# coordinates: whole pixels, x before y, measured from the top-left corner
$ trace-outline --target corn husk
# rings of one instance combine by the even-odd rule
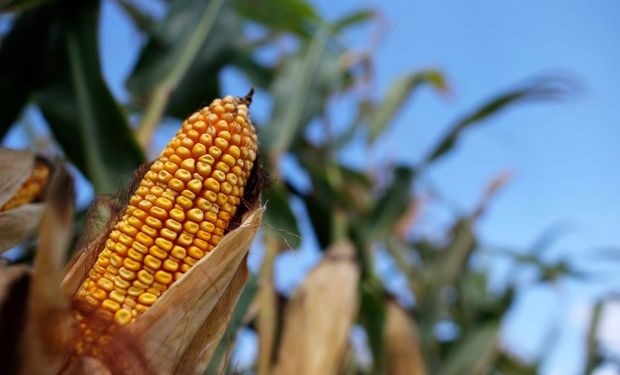
[[[58,373],[64,364],[73,347],[75,327],[68,300],[60,288],[60,283],[66,250],[70,241],[73,206],[72,180],[65,170],[59,168],[51,182],[40,227],[37,254],[28,291],[24,325],[21,333],[17,340],[17,354],[14,359],[15,373],[24,374],[37,374]],[[5,273],[12,269],[7,268]],[[15,301],[6,301],[7,304]]]
[[[200,374],[204,372],[212,355],[225,331],[246,281],[248,273],[246,262],[247,253],[255,235],[260,226],[263,208],[251,212],[240,226],[226,235],[217,246],[179,279],[135,322],[118,330],[110,340],[101,357],[96,359],[85,357],[80,358],[69,366],[65,374],[90,374],[99,375],[111,373],[152,374]],[[82,272],[70,269],[64,281],[65,290],[70,291],[76,279],[82,277]],[[87,254],[80,254],[72,268],[87,269],[94,260]]]
[[[241,226],[225,236],[217,247],[195,265],[165,293],[157,301],[140,319],[127,327],[130,334],[139,340],[147,363],[160,374],[173,373],[182,359],[192,358],[196,363],[181,364],[186,368],[192,368],[194,373],[203,373],[209,358],[224,332],[247,277],[246,256],[256,233],[260,226],[263,210],[259,209],[251,213]],[[219,306],[218,322],[210,320],[209,316],[218,309],[217,303],[222,299],[235,302]],[[206,339],[200,336],[208,329],[210,338],[209,342],[202,342]],[[192,346],[196,341],[201,342],[203,347]],[[205,366],[199,368],[199,363]]]
[[[1,253],[20,243],[22,241],[35,230],[40,220],[43,210],[43,205],[38,203],[31,203],[5,211],[0,211],[0,250]],[[35,154],[29,151],[15,150],[0,148],[0,208],[12,198],[15,193],[27,179],[33,168],[35,160]]]
[[[386,305],[386,326],[384,331],[385,353],[383,373],[387,375],[425,375],[426,372],[417,332],[405,310],[394,301],[388,301]]]
[[[285,310],[283,334],[276,364],[273,373],[278,375],[293,374],[305,375],[322,374],[328,375],[339,373],[347,350],[349,332],[358,310],[358,285],[360,274],[358,266],[354,261],[354,248],[349,242],[342,242],[332,246],[323,260],[308,276],[302,285],[295,293]]]

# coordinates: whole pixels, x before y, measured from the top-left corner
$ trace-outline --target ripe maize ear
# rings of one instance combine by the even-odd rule
[[[26,180],[10,199],[0,208],[0,212],[5,211],[30,203],[34,202],[40,199],[47,185],[50,172],[50,168],[48,164],[42,160],[36,159],[30,176]]]
[[[257,156],[257,139],[255,130],[248,115],[248,107],[251,101],[251,93],[245,98],[226,97],[218,99],[190,116],[146,173],[131,198],[119,221],[114,225],[93,266],[75,295],[76,302],[121,325],[130,323],[143,313],[179,278],[206,254],[214,248],[226,232],[242,201],[245,188]],[[84,322],[84,318],[78,315],[83,332],[93,334]]]

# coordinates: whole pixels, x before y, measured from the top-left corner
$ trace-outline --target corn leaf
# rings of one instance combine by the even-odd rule
[[[361,301],[359,318],[366,331],[373,359],[373,373],[378,374],[382,372],[385,348],[384,342],[387,313],[386,301],[383,297],[383,290],[381,286],[371,279],[367,279],[362,282],[360,290],[360,297]]]
[[[594,306],[590,320],[590,323],[588,329],[586,343],[586,359],[585,368],[583,372],[584,375],[590,374],[600,365],[603,360],[600,346],[597,338],[599,331],[604,304],[604,300],[599,300]]]
[[[279,249],[294,249],[300,246],[301,239],[297,223],[297,220],[290,207],[288,194],[282,185],[276,185],[263,193],[263,199],[268,209],[265,215],[266,230],[270,232],[272,237],[279,243]]]
[[[335,32],[336,33],[340,33],[344,30],[350,27],[365,23],[371,20],[375,17],[376,13],[373,9],[364,9],[355,11],[335,21],[332,26]]]
[[[0,113],[0,139],[4,136],[10,127],[18,118],[31,93],[43,78],[44,59],[40,52],[46,50],[48,36],[52,19],[48,9],[39,9],[22,13],[14,21],[13,26],[8,34],[2,36],[2,42],[0,46],[0,102],[2,106]]]
[[[435,161],[445,155],[453,149],[462,133],[469,128],[479,124],[502,111],[516,104],[534,101],[556,99],[565,94],[569,89],[566,82],[558,80],[546,78],[531,81],[493,97],[469,114],[464,116],[451,126],[447,132],[431,150],[423,160],[422,165],[423,166]]]
[[[144,32],[148,32],[155,25],[156,21],[132,1],[130,0],[117,0],[118,4],[132,20],[137,27],[139,29]]]
[[[499,322],[489,322],[484,325],[477,327],[463,337],[448,355],[445,362],[439,370],[438,375],[480,375],[487,374],[496,356],[498,350],[497,345],[497,339],[499,332]]]
[[[37,101],[52,130],[70,159],[77,165],[92,182],[96,192],[115,192],[121,178],[131,172],[144,161],[144,156],[135,139],[126,117],[110,92],[101,75],[98,53],[98,2],[88,2],[80,5],[73,18],[68,18],[63,26],[63,39],[56,47],[64,50],[67,54],[57,63],[53,81],[39,93]]]
[[[288,31],[306,37],[311,37],[310,29],[319,21],[319,16],[310,3],[303,0],[236,0],[234,3],[236,10],[249,19],[256,22],[266,25],[271,29]]]
[[[414,173],[413,169],[405,166],[399,166],[394,171],[393,175],[393,180],[384,193],[380,196],[376,202],[375,207],[370,217],[369,232],[369,238],[374,239],[382,239],[392,235],[397,222],[407,210],[410,204],[412,194],[411,192]]]
[[[228,64],[236,65],[245,71],[249,71],[257,85],[266,80],[263,75],[269,75],[268,71],[264,69],[252,59],[244,43],[242,19],[222,0],[216,0],[207,3],[201,0],[180,0],[171,2],[169,11],[164,19],[153,26],[148,33],[149,38],[139,57],[138,61],[126,83],[128,88],[140,104],[147,97],[162,89],[166,99],[165,107],[159,109],[163,112],[179,118],[183,118],[210,100],[220,96],[219,71]]]
[[[13,11],[23,11],[32,8],[38,7],[44,5],[53,0],[2,0],[0,3],[0,10]]]
[[[334,66],[334,55],[325,52],[328,39],[326,26],[321,26],[301,55],[288,59],[273,85],[275,103],[271,121],[269,125],[260,136],[263,141],[263,145],[270,155],[278,155],[287,151],[310,119],[316,114],[325,98],[321,96],[319,91],[320,87],[318,83],[327,84],[326,79],[332,80],[334,74],[338,74],[338,65]]]
[[[370,129],[369,141],[373,142],[386,130],[391,121],[415,90],[426,84],[439,91],[447,91],[447,86],[444,77],[439,71],[433,70],[427,70],[406,75],[395,80],[382,103],[377,107],[371,117],[369,125]]]
[[[221,374],[228,356],[234,344],[236,334],[243,322],[243,320],[250,307],[250,306],[254,299],[258,290],[258,281],[256,275],[251,275],[242,293],[236,306],[225,333],[216,350],[210,362],[207,370],[207,374]]]

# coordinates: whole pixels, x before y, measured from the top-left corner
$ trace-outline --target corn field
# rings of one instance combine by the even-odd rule
[[[473,258],[486,254],[476,226],[511,177],[501,171],[488,184],[474,210],[452,215],[450,228],[431,238],[416,231],[423,212],[423,191],[427,172],[456,148],[463,133],[484,131],[486,120],[515,105],[561,100],[574,89],[566,79],[542,76],[501,89],[469,112],[460,114],[416,165],[385,161],[350,165],[341,155],[352,148],[377,149],[399,113],[421,89],[445,97],[453,88],[439,69],[413,70],[397,79],[384,94],[375,92],[375,50],[355,50],[342,35],[351,28],[378,24],[376,11],[365,8],[330,22],[303,0],[161,0],[159,14],[139,0],[108,0],[123,11],[143,41],[133,68],[125,80],[126,98],[114,94],[103,74],[99,38],[103,0],[0,0],[0,88],[0,137],[17,128],[26,129],[28,150],[0,149],[0,374],[386,374],[391,375],[538,374],[545,357],[524,360],[502,344],[502,324],[518,293],[517,275],[524,266],[538,270],[535,285],[582,277],[578,265],[505,250],[496,255],[510,260],[513,271],[503,290],[491,291],[488,269],[474,265]],[[278,289],[276,259],[296,252],[311,237],[322,257],[290,294]],[[582,374],[589,374],[602,364],[619,363],[596,339],[601,310],[612,296],[600,299],[592,316]],[[378,258],[389,258],[405,281],[404,291],[394,291],[377,271]],[[237,364],[239,331],[252,332],[257,339],[250,365],[242,369]],[[223,92],[222,75],[232,71],[244,88],[242,92]],[[95,199],[86,206],[75,205],[75,195],[86,189],[94,191]],[[448,337],[438,334],[438,326],[449,324],[458,332]],[[259,253],[256,267],[247,268],[250,255]],[[346,107],[346,124],[333,120]],[[412,296],[414,303],[403,301],[402,292]]]

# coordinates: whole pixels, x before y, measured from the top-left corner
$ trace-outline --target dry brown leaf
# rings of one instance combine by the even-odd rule
[[[274,373],[280,375],[296,374],[303,375],[325,374],[326,375],[339,373],[347,348],[349,332],[358,310],[358,295],[359,269],[354,260],[354,248],[349,242],[341,242],[332,246],[323,260],[308,276],[302,285],[295,293],[285,310],[283,334]]]
[[[206,320],[203,325],[196,333],[191,343],[178,364],[174,373],[181,374],[202,374],[207,367],[209,362],[225,332],[234,310],[248,277],[248,271],[245,259],[234,276],[225,292],[221,297]]]
[[[28,299],[28,308],[27,323],[19,345],[21,362],[19,374],[34,374],[57,373],[64,364],[72,349],[75,328],[68,300],[60,288],[60,284],[65,256],[70,241],[73,206],[72,181],[65,170],[59,169],[52,180],[40,227],[38,247]]]
[[[27,300],[29,287],[31,279],[31,273],[28,267],[22,266],[15,266],[7,268],[0,269],[0,374],[14,373],[16,368],[19,364],[16,353],[17,349],[15,343],[18,342],[27,313]]]
[[[143,355],[150,368],[161,374],[171,374],[179,361],[186,356],[201,358],[192,352],[197,348],[189,348],[222,297],[230,286],[237,287],[233,280],[239,269],[245,267],[244,260],[256,233],[260,226],[263,209],[258,209],[249,215],[242,225],[225,236],[215,249],[197,263],[177,281],[141,317],[125,329],[127,335],[136,339],[143,351]]]
[[[0,212],[0,253],[1,253],[15,246],[24,240],[29,235],[34,232],[39,223],[42,214],[44,209],[44,204],[40,203],[33,203],[20,206],[10,210]]]
[[[411,320],[405,310],[394,301],[388,301],[386,309],[386,327],[384,331],[385,349],[384,369],[383,373],[387,375],[425,375],[426,373],[417,333]]]
[[[24,150],[15,150],[4,148],[0,148],[0,208],[6,203],[23,184],[31,173],[35,160],[35,156],[32,152]]]

